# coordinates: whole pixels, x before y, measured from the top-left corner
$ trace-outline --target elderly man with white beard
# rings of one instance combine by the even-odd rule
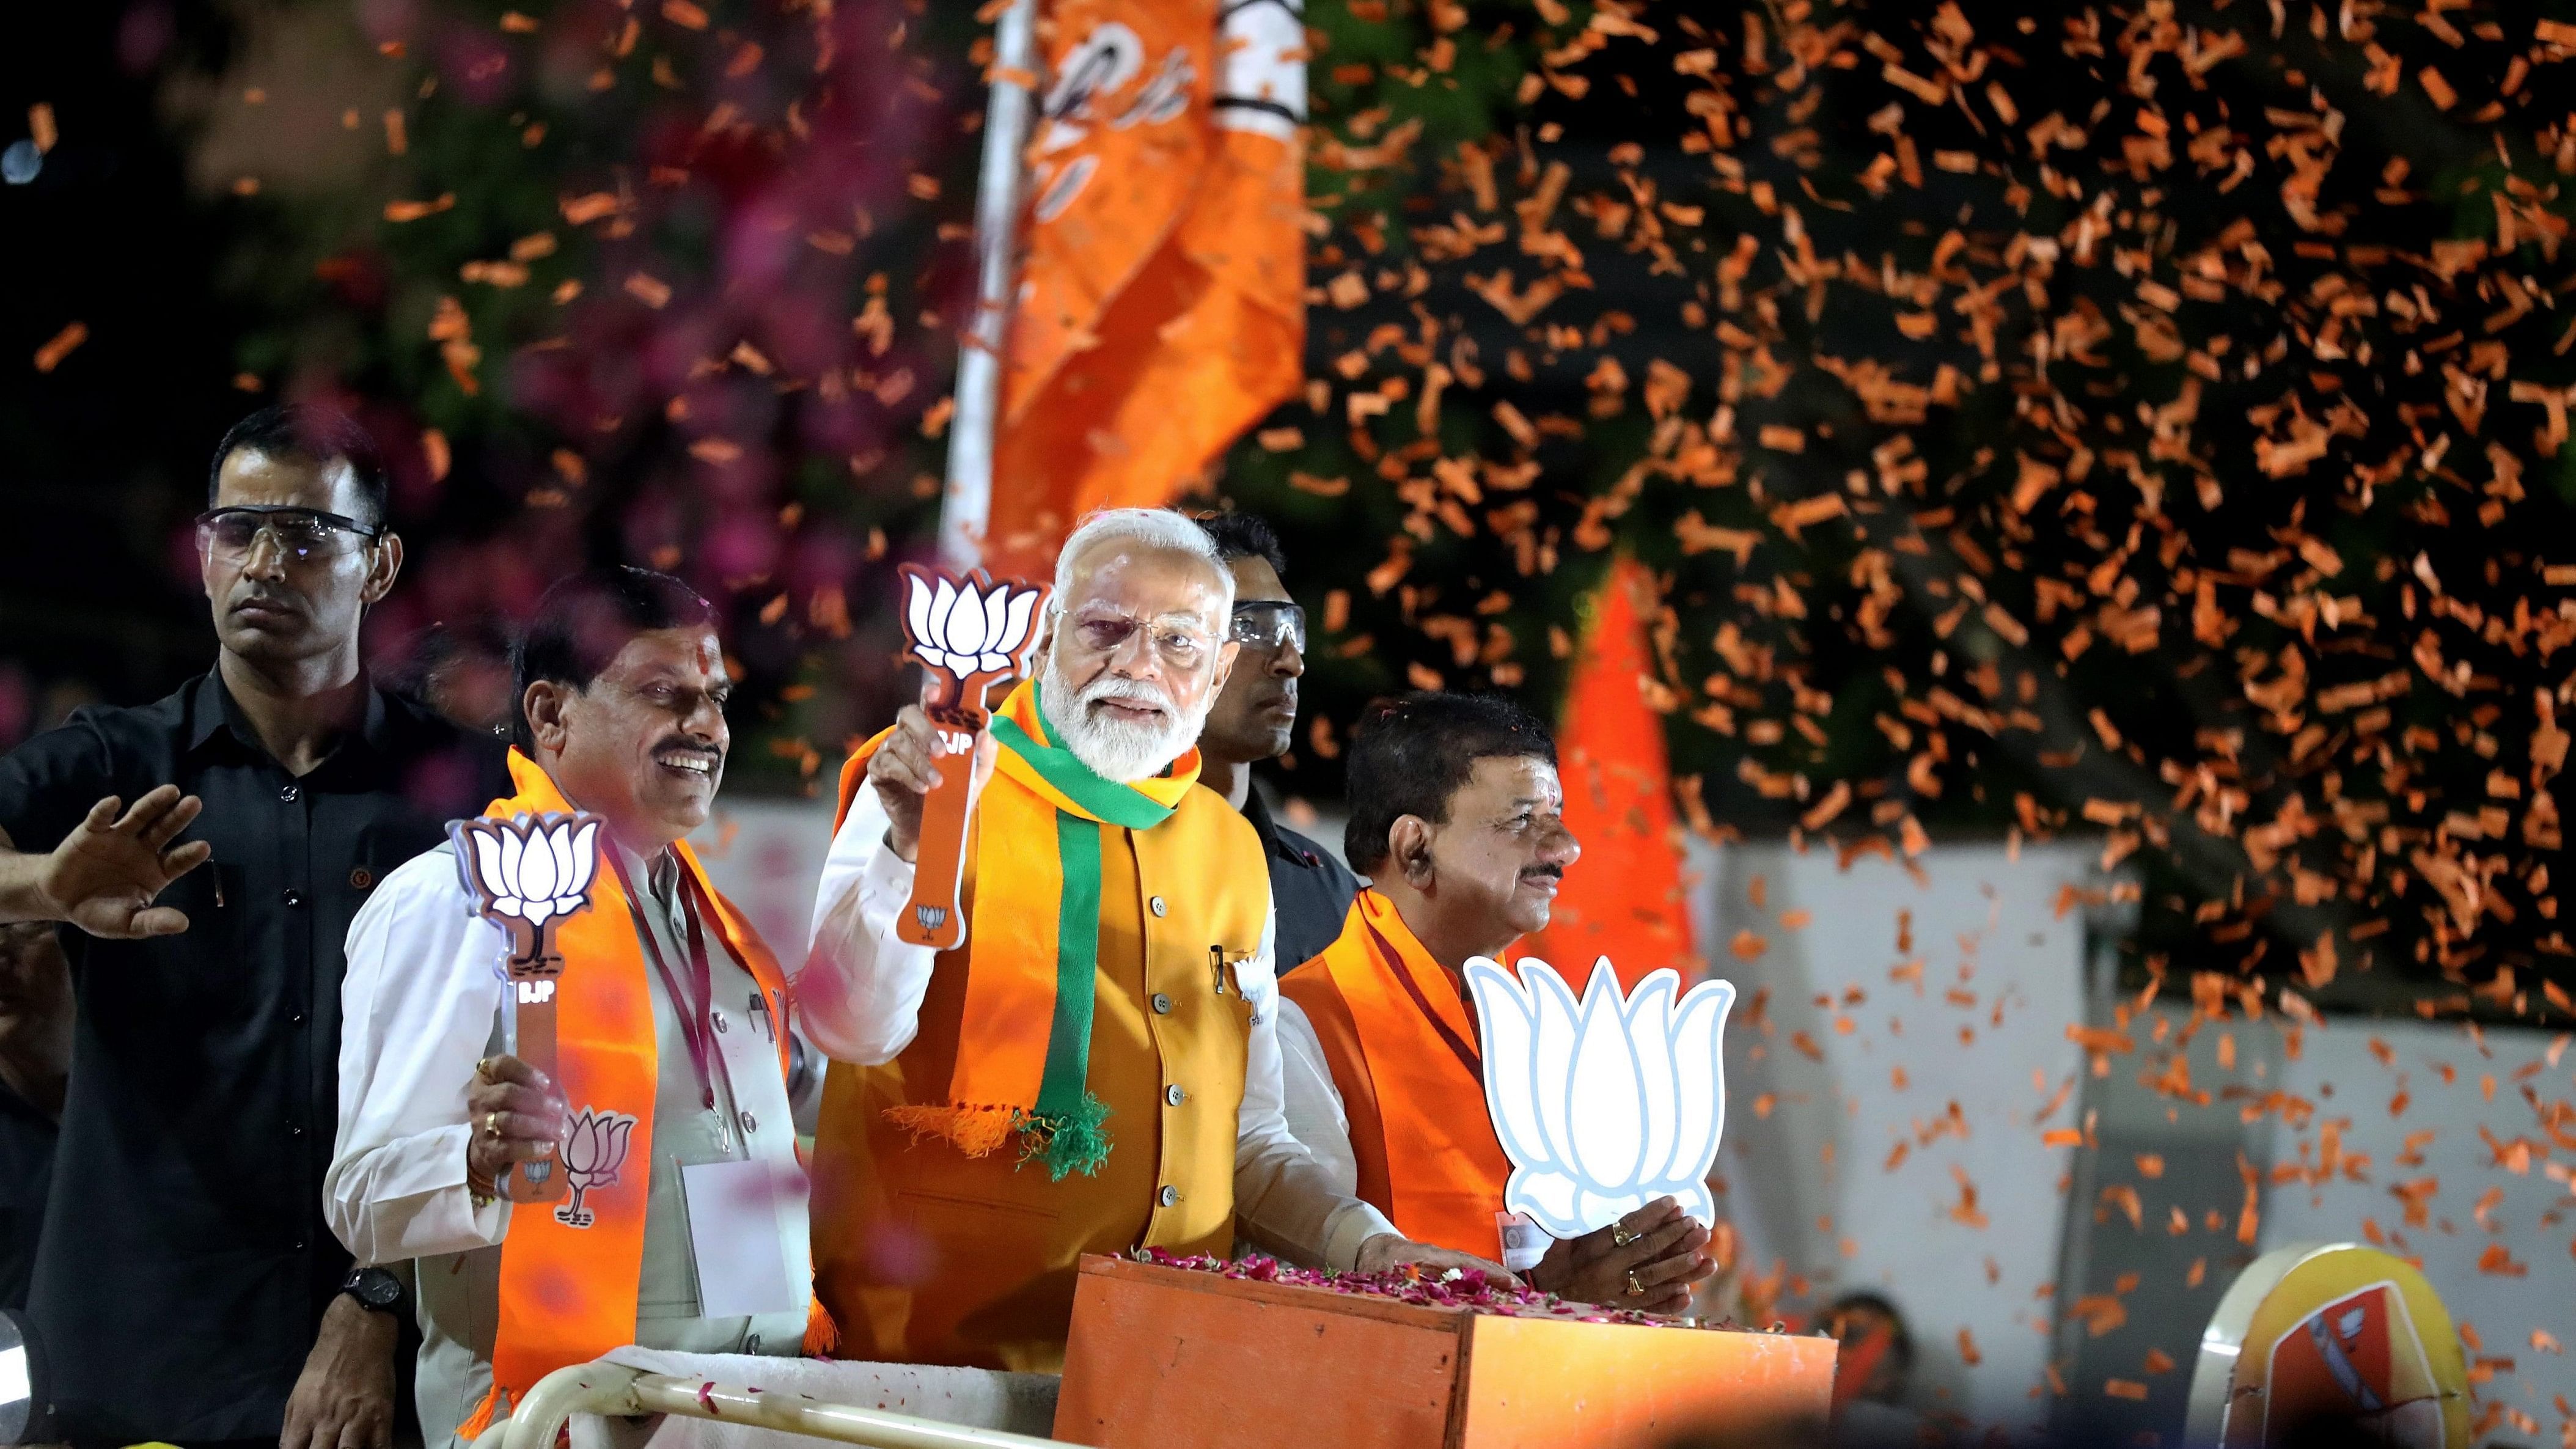
[[[833,1058],[813,1161],[816,1288],[841,1328],[843,1357],[1031,1370],[1061,1367],[1079,1256],[1154,1247],[1180,1254],[1233,1252],[1238,1222],[1249,1245],[1304,1265],[1340,1270],[1501,1268],[1402,1237],[1376,1208],[1337,1189],[1284,1123],[1272,913],[1265,856],[1251,825],[1221,797],[1199,786],[1196,739],[1231,665],[1232,577],[1197,523],[1168,509],[1125,509],[1091,515],[1062,546],[1037,677],[1004,700],[976,761],[962,898],[967,936],[947,952],[902,942],[895,924],[911,893],[925,794],[937,784],[931,722],[917,706],[856,753],[841,776],[841,814],[817,898],[813,947],[793,990],[809,1037]]]

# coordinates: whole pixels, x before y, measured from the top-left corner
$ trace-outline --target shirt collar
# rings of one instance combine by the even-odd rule
[[[188,751],[193,754],[224,734],[254,754],[266,757],[267,750],[216,668],[208,670],[192,692],[188,706],[189,722]],[[363,721],[353,737],[344,738],[333,752],[335,757],[355,743],[371,751],[382,754],[390,742],[392,719],[383,690],[368,685]]]
[[[1241,812],[1257,833],[1267,853],[1280,854],[1284,850],[1275,822],[1257,784],[1247,781],[1245,801]]]
[[[210,669],[201,679],[191,695],[188,706],[190,725],[188,748],[191,753],[202,749],[224,734],[255,752],[265,753],[264,747],[223,681],[219,669]]]
[[[640,879],[657,904],[667,909],[676,895],[679,868],[675,852],[666,847],[649,858],[640,855],[603,830],[603,836],[614,850],[629,879]]]
[[[1254,828],[1267,854],[1310,870],[1324,868],[1325,858],[1305,846],[1309,843],[1299,838],[1294,841],[1278,826],[1257,783],[1247,785],[1246,801],[1242,813]]]

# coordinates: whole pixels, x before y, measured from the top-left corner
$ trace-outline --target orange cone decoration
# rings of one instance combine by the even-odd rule
[[[1692,943],[1662,717],[1649,695],[1657,686],[1648,629],[1654,613],[1654,583],[1646,568],[1623,556],[1596,593],[1557,735],[1567,824],[1582,845],[1582,857],[1568,872],[1549,927],[1525,943],[1525,952],[1553,964],[1578,988],[1599,956],[1609,956],[1625,989],[1656,969],[1673,966],[1689,982],[1704,973]]]
[[[1009,336],[1005,392],[984,561],[995,568],[1043,574],[1061,537],[1092,508],[1163,504],[1303,381],[1304,207],[1301,129],[1305,108],[1305,34],[1294,9],[1278,0],[1050,0],[1043,11],[1048,87],[1031,149],[1027,246]]]

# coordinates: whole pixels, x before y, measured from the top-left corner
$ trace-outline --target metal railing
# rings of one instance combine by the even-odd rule
[[[999,1430],[975,1428],[782,1393],[764,1393],[694,1377],[663,1375],[601,1361],[558,1369],[532,1387],[508,1419],[494,1425],[475,1441],[475,1449],[553,1449],[565,1424],[574,1412],[614,1416],[675,1415],[797,1434],[875,1449],[1058,1449],[1057,1442]]]

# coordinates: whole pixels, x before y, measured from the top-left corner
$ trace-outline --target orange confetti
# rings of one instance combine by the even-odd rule
[[[580,226],[618,212],[621,204],[613,194],[605,192],[596,192],[577,197],[567,198],[560,202],[560,210],[569,225]]]
[[[89,335],[89,330],[85,322],[75,321],[68,324],[36,350],[33,359],[34,369],[40,373],[51,373],[73,351],[83,344]]]
[[[444,193],[433,201],[397,201],[388,203],[383,210],[384,220],[393,223],[407,223],[450,210],[456,203],[455,193]]]

